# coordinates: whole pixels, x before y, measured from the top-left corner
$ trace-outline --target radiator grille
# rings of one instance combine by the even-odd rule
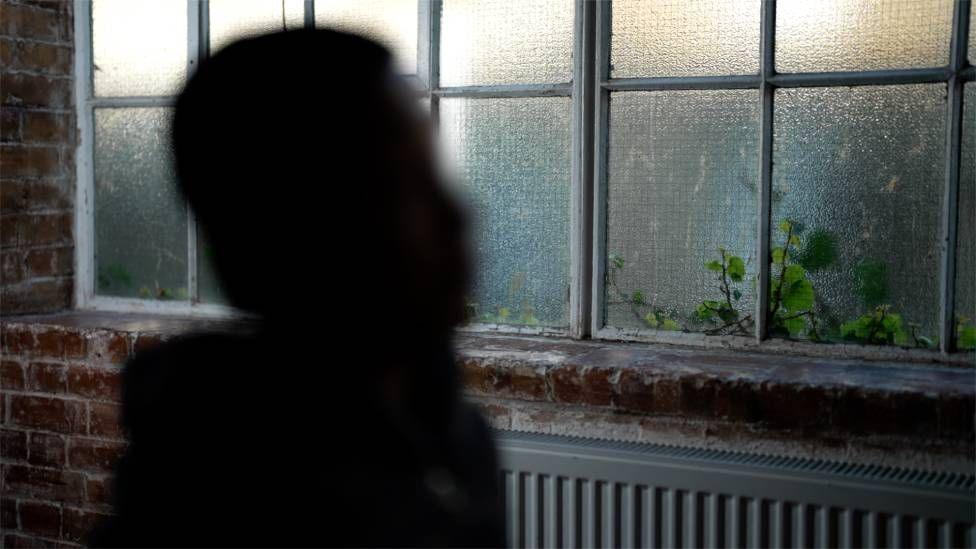
[[[514,547],[731,547],[974,547],[974,476],[845,464],[834,462],[682,448],[503,432],[498,436],[503,465],[501,481],[505,497],[509,540]]]

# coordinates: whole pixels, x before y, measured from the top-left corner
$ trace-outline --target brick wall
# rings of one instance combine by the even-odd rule
[[[66,0],[0,0],[0,307],[4,314],[59,310],[71,306],[73,281],[73,202],[75,179],[76,124],[73,97],[73,28],[71,3]]]
[[[121,366],[132,349],[157,341],[157,337],[95,329],[76,329],[4,323],[0,369],[0,466],[2,470],[2,512],[0,528],[4,548],[73,545],[81,542],[91,525],[108,511],[109,473],[125,445],[118,423]]]

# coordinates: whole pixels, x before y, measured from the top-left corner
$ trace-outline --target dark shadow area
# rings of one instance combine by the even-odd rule
[[[231,304],[257,317],[252,333],[195,335],[181,338],[138,355],[124,368],[123,423],[130,444],[118,467],[114,495],[115,516],[91,533],[92,546],[502,546],[505,542],[493,444],[483,419],[461,400],[451,340],[452,328],[461,320],[468,276],[463,215],[436,173],[431,130],[403,82],[392,74],[389,52],[358,36],[324,30],[301,30],[247,39],[226,47],[199,67],[178,100],[172,132],[180,184],[213,248],[213,258]]]

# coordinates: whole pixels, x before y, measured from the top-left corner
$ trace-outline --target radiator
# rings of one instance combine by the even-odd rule
[[[807,459],[500,431],[497,435],[509,541],[512,547],[724,547],[731,548],[748,547],[973,547],[976,541],[974,476]]]

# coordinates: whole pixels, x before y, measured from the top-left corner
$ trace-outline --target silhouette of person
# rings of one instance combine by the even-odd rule
[[[122,422],[130,443],[116,470],[113,517],[94,528],[89,543],[95,546],[500,546],[505,543],[493,442],[482,418],[461,400],[451,343],[452,329],[462,318],[468,271],[464,216],[437,174],[430,129],[406,83],[392,74],[390,54],[378,44],[354,35],[326,30],[300,30],[236,41],[200,65],[177,100],[172,135],[179,183],[213,249],[213,259],[230,303],[257,318],[233,333],[198,334],[175,339],[138,355],[124,367]]]

